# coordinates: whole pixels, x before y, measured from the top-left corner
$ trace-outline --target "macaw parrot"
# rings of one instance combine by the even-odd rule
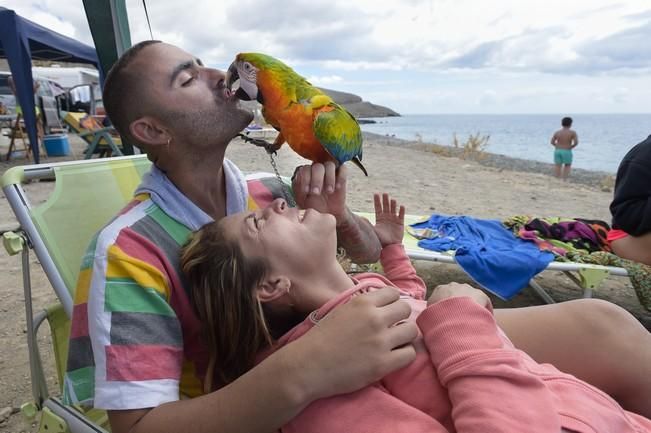
[[[368,176],[367,172],[361,162],[362,156],[362,135],[358,122],[349,112],[282,62],[268,55],[257,53],[240,53],[229,67],[226,80],[228,88],[232,89],[235,83],[239,78],[239,87],[234,94],[241,100],[256,100],[262,104],[262,112],[265,120],[279,132],[269,151],[276,151],[285,142],[301,156],[314,162],[334,161],[338,166],[349,160],[355,164]]]

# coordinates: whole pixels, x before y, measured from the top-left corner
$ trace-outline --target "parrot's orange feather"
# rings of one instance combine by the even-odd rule
[[[289,96],[282,91],[281,86],[274,85],[275,77],[271,74],[261,72],[258,77],[258,83],[264,90],[265,99],[264,108],[265,119],[269,122],[278,125],[286,141],[294,151],[303,157],[315,162],[333,161],[334,159],[326,150],[314,134],[314,120],[320,111],[331,111],[335,108],[326,105],[316,110],[312,110],[299,102],[292,101]]]

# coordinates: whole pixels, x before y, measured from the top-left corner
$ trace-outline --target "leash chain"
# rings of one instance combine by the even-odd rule
[[[276,177],[281,186],[283,195],[290,207],[296,207],[296,203],[291,192],[289,187],[283,180],[279,172],[274,156],[277,153],[274,151],[270,151],[271,145],[273,144],[263,139],[252,138],[244,134],[240,133],[239,136],[243,141],[252,143],[257,146],[265,148],[270,158],[270,162],[273,169]]]

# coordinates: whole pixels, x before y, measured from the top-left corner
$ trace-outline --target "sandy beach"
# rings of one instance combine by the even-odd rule
[[[426,215],[437,213],[499,219],[515,215],[580,217],[610,221],[608,206],[612,198],[612,178],[602,173],[580,173],[566,183],[554,178],[544,165],[530,168],[528,164],[489,155],[476,155],[480,161],[460,158],[462,152],[418,143],[408,143],[392,138],[366,134],[363,162],[369,173],[367,178],[353,164],[348,167],[348,203],[353,210],[372,212],[372,192],[388,192],[406,206],[408,213]],[[0,365],[0,408],[17,407],[30,399],[29,369],[26,346],[20,256],[9,256],[3,248],[0,252]],[[594,295],[621,305],[633,313],[647,328],[651,328],[651,315],[641,307],[627,278],[610,277]],[[269,156],[261,149],[236,139],[226,153],[243,171],[272,171]],[[457,266],[417,262],[416,266],[430,288],[442,283],[452,281],[471,282]],[[559,272],[544,272],[537,278],[543,286],[549,288],[553,298],[558,301],[579,298],[581,294],[567,277]],[[54,295],[33,254],[32,283],[37,310],[54,301]],[[296,165],[306,163],[285,146],[279,151],[276,161],[281,174],[290,175]],[[25,186],[35,204],[45,201],[52,190],[53,182],[35,182]],[[541,300],[526,289],[508,303],[494,299],[496,307],[507,307],[540,304]],[[51,390],[56,390],[56,374],[52,366],[53,360],[46,349],[49,339],[45,331],[39,338],[44,356]],[[36,430],[23,422],[19,413],[0,423],[0,431],[15,432]],[[16,228],[17,223],[3,195],[0,205],[0,229]],[[70,137],[74,153],[81,157],[84,146],[80,140]],[[0,174],[13,165],[26,164],[26,159],[0,163]],[[58,161],[71,158],[46,158],[44,162]],[[5,147],[0,147],[4,161]]]

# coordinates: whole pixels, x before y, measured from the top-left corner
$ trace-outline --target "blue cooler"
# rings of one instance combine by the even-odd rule
[[[61,134],[57,134],[53,135],[46,135],[44,138],[44,145],[48,156],[66,156],[70,154],[69,142],[67,135]]]

